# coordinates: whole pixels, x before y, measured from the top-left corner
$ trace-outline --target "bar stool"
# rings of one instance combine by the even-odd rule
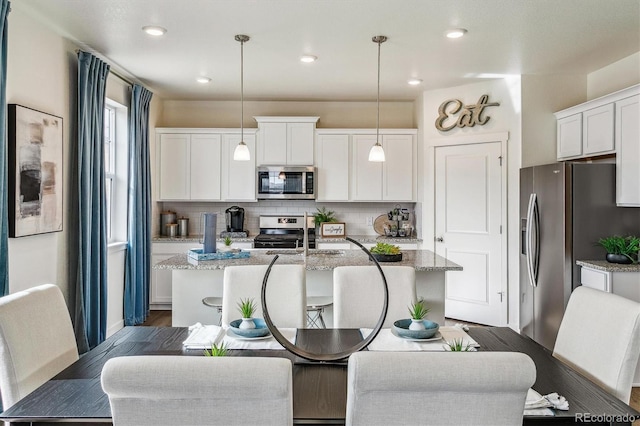
[[[325,309],[333,304],[333,298],[330,296],[309,296],[306,300],[307,322],[307,328],[326,328],[326,326],[322,315]]]
[[[214,308],[218,308],[217,309],[218,314],[220,314],[220,318],[218,324],[219,325],[221,325],[222,317],[222,298],[220,297],[206,297],[202,299],[202,303],[207,306]]]

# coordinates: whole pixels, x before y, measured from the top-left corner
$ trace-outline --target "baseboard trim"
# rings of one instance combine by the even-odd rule
[[[172,305],[170,304],[150,304],[150,310],[172,310]]]
[[[118,331],[124,327],[124,321],[123,319],[110,326],[107,330],[107,338],[114,334],[114,333]]]

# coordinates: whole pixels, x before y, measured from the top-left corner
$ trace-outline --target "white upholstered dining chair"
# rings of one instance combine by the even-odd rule
[[[527,392],[536,380],[536,366],[528,355],[515,352],[356,352],[349,357],[348,368],[346,426],[435,425],[439,426],[454,425],[521,425]]]
[[[286,358],[244,357],[140,356],[112,358],[104,364],[101,377],[102,389],[108,394],[114,426],[174,425],[219,425],[223,426],[246,425],[291,425],[293,421],[292,362]]]
[[[7,409],[60,372],[79,358],[71,320],[62,293],[56,285],[45,284],[5,296],[0,298],[0,386],[3,408]]]
[[[304,265],[274,265],[270,273],[267,289],[267,304],[272,322],[278,327],[299,328],[304,328],[306,324],[306,273]],[[254,316],[262,318],[261,295],[262,282],[268,265],[248,265],[246,266],[231,266],[224,269],[223,282],[222,325],[226,327],[231,321],[241,318],[237,305],[240,299],[253,298],[257,308]]]
[[[382,278],[376,266],[344,266],[335,268],[333,272],[333,291],[334,303],[333,312],[335,328],[373,328],[377,322],[382,310],[383,302],[383,291]],[[408,306],[416,300],[415,269],[407,266],[381,266],[387,281],[389,296],[388,311],[383,327],[387,328],[392,327],[394,321],[409,317]]]
[[[640,354],[640,303],[609,293],[581,286],[572,292],[560,326],[554,347],[553,356],[580,372],[625,403],[629,403],[633,378]]]

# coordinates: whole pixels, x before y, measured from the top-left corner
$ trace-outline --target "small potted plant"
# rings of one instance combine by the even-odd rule
[[[232,238],[228,236],[224,238],[224,247],[220,247],[219,251],[224,252],[228,252],[233,251],[233,250],[231,246],[233,242]]]
[[[465,344],[463,339],[461,338],[459,339],[453,339],[453,341],[446,341],[446,344],[442,347],[447,351],[458,352],[475,351],[469,342]]]
[[[379,262],[394,262],[402,260],[402,254],[400,250],[399,246],[394,245],[387,243],[379,242],[370,249],[372,256]]]
[[[204,350],[204,354],[205,356],[216,357],[226,356],[228,352],[228,350],[224,343],[222,343],[218,345],[214,343],[213,342],[210,350]]]
[[[626,264],[637,263],[638,259],[638,253],[640,249],[640,238],[633,236],[622,237],[620,236],[610,236],[605,238],[601,238],[597,243],[607,250],[606,260],[611,263]]]
[[[315,227],[316,235],[319,235],[319,230],[321,223],[328,222],[337,222],[334,211],[328,210],[324,206],[321,208],[316,208],[317,212],[313,215]]]
[[[240,299],[240,302],[238,302],[238,308],[242,316],[242,321],[237,328],[244,329],[255,329],[256,327],[255,323],[253,319],[253,315],[256,309],[255,300],[247,298],[248,299]]]
[[[409,326],[409,330],[425,330],[424,319],[430,309],[424,306],[424,299],[420,298],[417,302],[412,303],[408,308],[411,318],[411,323]]]

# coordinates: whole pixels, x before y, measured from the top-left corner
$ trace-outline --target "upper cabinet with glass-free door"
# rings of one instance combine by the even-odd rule
[[[159,132],[157,152],[158,158],[158,170],[159,200],[220,200],[220,173],[221,135],[217,134],[163,133]]]
[[[314,142],[315,128],[319,117],[272,117],[258,116],[253,118],[258,122],[257,145],[257,158],[256,165],[301,165],[308,166],[314,164]]]

